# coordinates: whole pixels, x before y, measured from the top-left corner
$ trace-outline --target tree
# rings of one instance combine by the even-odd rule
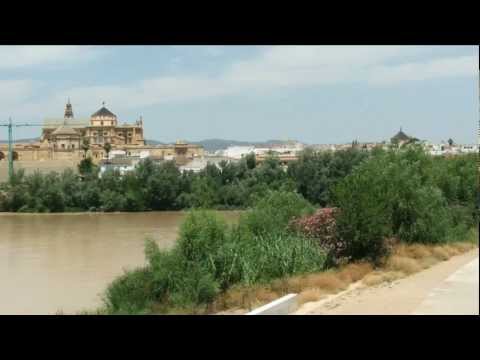
[[[287,171],[290,178],[295,181],[297,191],[310,201],[321,206],[327,206],[330,202],[331,195],[330,193],[334,185],[346,176],[351,173],[354,167],[361,163],[364,159],[370,156],[367,152],[353,148],[334,152],[315,152],[310,149],[306,149],[299,157],[298,161],[292,163],[289,167]]]
[[[256,166],[256,158],[254,153],[252,152],[248,154],[245,157],[246,164],[248,169],[251,170],[255,168]]]
[[[449,137],[448,142],[449,146],[452,146],[454,143],[454,141],[450,138]]]
[[[95,166],[91,158],[89,156],[88,158],[82,159],[78,165],[78,169],[79,173],[83,176],[88,175],[90,175],[94,173]]]
[[[111,144],[107,142],[107,143],[104,144],[103,149],[104,149],[106,153],[107,160],[107,162],[109,158],[109,154],[112,148]]]
[[[90,149],[90,142],[88,138],[84,138],[82,143],[81,147],[84,152],[84,158],[86,158],[88,150]]]

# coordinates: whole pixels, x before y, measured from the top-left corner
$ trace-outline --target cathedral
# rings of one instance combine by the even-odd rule
[[[156,160],[173,160],[180,165],[187,163],[195,158],[204,156],[204,150],[202,146],[178,141],[174,144],[148,145],[144,137],[143,121],[141,117],[132,124],[120,122],[115,114],[105,107],[105,102],[101,108],[86,119],[76,118],[69,99],[65,107],[63,118],[48,118],[44,120],[39,142],[19,143],[14,144],[13,159],[23,161],[55,161],[59,160],[77,163],[87,156],[91,157],[96,164],[106,158],[105,144],[110,144],[112,151],[120,152],[128,156],[138,156],[147,154]],[[8,148],[6,144],[0,144],[0,160],[7,158]]]
[[[74,118],[73,109],[69,100],[66,105],[63,119],[46,119],[42,130],[41,143],[51,145],[55,151],[80,149],[84,139],[88,139],[90,146],[95,147],[103,147],[105,143],[109,143],[113,146],[119,145],[144,146],[145,142],[143,135],[143,121],[141,118],[133,124],[124,123],[119,126],[117,116],[105,107],[105,102],[98,111],[91,115],[90,119],[84,120]]]

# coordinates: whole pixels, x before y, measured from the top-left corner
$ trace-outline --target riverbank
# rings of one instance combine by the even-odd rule
[[[181,228],[179,242],[168,253],[148,245],[146,250],[147,266],[124,274],[113,282],[106,291],[106,307],[97,311],[109,314],[197,314],[240,313],[249,311],[289,293],[298,293],[301,303],[314,301],[345,290],[352,284],[361,281],[370,286],[405,277],[428,268],[439,262],[478,247],[478,231],[472,228],[462,239],[458,235],[432,244],[406,243],[396,240],[387,251],[388,256],[350,261],[344,265],[328,265],[326,248],[313,243],[292,227],[292,219],[304,217],[311,231],[312,216],[304,216],[309,213],[309,204],[297,195],[290,193],[276,193],[272,192],[240,218],[238,226],[228,229],[214,217],[202,212],[190,214]],[[322,218],[325,212],[316,213]]]

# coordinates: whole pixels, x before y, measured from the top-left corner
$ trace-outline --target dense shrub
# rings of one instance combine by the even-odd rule
[[[317,152],[307,149],[300,156],[298,161],[291,164],[288,169],[288,174],[294,181],[297,191],[303,195],[308,200],[323,207],[331,204],[332,191],[335,185],[347,175],[359,164],[364,160],[369,157],[369,153],[355,148],[333,152]]]
[[[310,203],[299,194],[291,192],[281,191],[269,191],[263,197],[259,199],[256,206],[241,217],[241,226],[244,226],[248,231],[257,236],[268,235],[283,233],[288,229],[289,223],[293,218],[298,218],[313,213],[314,209]]]
[[[182,257],[189,261],[209,263],[209,257],[217,252],[218,248],[221,247],[226,240],[227,234],[227,228],[226,224],[216,213],[205,211],[192,211],[182,224],[177,245]]]
[[[338,215],[339,209],[335,208],[320,208],[312,215],[292,220],[290,226],[293,230],[297,231],[309,238],[313,239],[324,249],[328,252],[328,264],[338,264],[343,258],[345,256],[346,244],[345,240],[340,238],[337,233],[336,218]]]
[[[475,221],[473,184],[462,182],[452,174],[451,180],[444,180],[451,168],[460,169],[466,174],[471,174],[473,159],[452,160],[447,158],[432,158],[417,147],[412,147],[402,150],[378,151],[367,161],[362,163],[335,188],[335,203],[341,210],[338,220],[338,234],[346,242],[351,258],[360,258],[365,257],[378,260],[385,252],[385,248],[382,244],[384,239],[393,235],[401,241],[412,243],[442,243],[461,236]]]
[[[363,166],[346,178],[336,187],[335,192],[336,201],[337,205],[341,210],[337,218],[337,233],[339,238],[346,243],[345,256],[352,260],[367,259],[376,262],[386,254],[386,248],[384,242],[384,238],[389,236],[391,232],[391,218],[388,204],[384,202],[385,190],[385,184],[381,178],[377,176],[371,176],[367,166]]]
[[[308,238],[292,234],[268,234],[260,236],[254,236],[248,235],[239,241],[241,245],[239,261],[239,265],[241,276],[241,282],[249,285],[253,284],[266,282],[286,276],[318,271],[324,268],[326,258],[326,254],[321,248]]]
[[[215,213],[208,211],[191,211],[181,226],[179,238],[173,249],[164,252],[151,240],[146,242],[145,253],[148,264],[147,270],[127,273],[108,288],[105,300],[107,309],[112,313],[140,310],[147,308],[152,310],[152,303],[160,304],[165,308],[177,307],[188,308],[211,303],[219,293],[238,283],[251,284],[268,281],[284,276],[305,273],[323,269],[326,257],[324,251],[310,239],[288,231],[287,225],[292,218],[304,214],[306,210],[310,211],[310,205],[298,194],[279,192],[271,192],[248,212],[255,213],[255,222],[250,222],[253,217],[247,216],[241,219],[238,225],[229,228]],[[280,230],[272,227],[276,225],[274,207],[280,216],[284,226]],[[133,293],[124,297],[123,304],[119,294],[130,289]],[[132,288],[130,281],[145,282]],[[143,290],[149,292],[141,302]]]
[[[112,313],[123,314],[141,313],[147,311],[153,299],[153,272],[148,268],[138,268],[138,269],[127,271],[122,275],[113,281],[107,288],[105,295],[105,301],[107,306],[107,310]]]

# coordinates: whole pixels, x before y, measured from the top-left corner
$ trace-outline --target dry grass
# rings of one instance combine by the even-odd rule
[[[432,255],[439,260],[444,261],[449,259],[450,257],[450,256],[449,252],[445,250],[444,246],[436,246],[432,248]]]
[[[414,244],[410,245],[402,244],[395,246],[393,253],[386,261],[384,267],[365,276],[363,283],[368,286],[374,286],[387,281],[393,281],[431,267],[441,261],[447,260],[454,256],[464,253],[477,247],[477,244],[471,242],[469,243],[455,243],[443,245],[431,246],[419,244]]]
[[[379,284],[385,281],[383,274],[384,273],[378,272],[374,272],[369,274],[362,280],[362,283],[368,286],[374,286]]]
[[[249,287],[245,286],[234,287],[218,297],[212,306],[212,312],[225,312],[224,310],[246,309],[250,310],[256,307],[272,301],[289,293],[298,293],[300,303],[318,300],[322,295],[333,294],[346,289],[352,283],[360,280],[373,270],[372,265],[367,263],[351,263],[335,271],[330,271],[297,276],[272,281],[269,285],[262,286],[258,285]]]
[[[328,271],[323,273],[316,273],[305,276],[305,288],[318,288],[330,293],[334,293],[345,289],[348,284],[340,278],[337,272],[332,272]]]
[[[272,281],[269,285],[243,286],[233,287],[217,298],[210,312],[225,313],[245,312],[274,300],[289,293],[299,293],[299,304],[320,300],[324,296],[337,293],[346,289],[350,284],[362,280],[362,283],[368,286],[374,286],[386,282],[391,282],[433,266],[440,261],[446,260],[453,256],[461,254],[477,247],[477,243],[468,242],[466,243],[456,243],[439,246],[432,246],[417,244],[409,245],[399,244],[394,247],[392,255],[386,260],[384,266],[374,271],[372,265],[364,262],[348,264],[336,270],[297,276]]]
[[[405,273],[400,271],[377,271],[369,274],[364,278],[362,282],[364,284],[368,286],[373,286],[386,282],[391,282],[399,279],[405,277]]]
[[[368,263],[353,263],[348,265],[347,265],[338,272],[338,277],[343,281],[347,283],[352,283],[360,280],[366,276],[369,273],[373,271],[373,266]]]
[[[431,256],[431,247],[425,246],[427,245],[417,244],[409,245],[401,244],[396,247],[393,253],[398,256],[411,258],[415,259],[419,259]]]
[[[266,288],[258,288],[254,295],[256,301],[260,302],[264,303],[263,302],[267,303],[272,301],[278,298],[279,294],[278,293]]]
[[[305,289],[307,287],[305,281],[305,277],[303,276],[299,276],[295,277],[292,277],[284,280],[284,293],[298,293]]]
[[[396,255],[392,255],[388,260],[386,266],[387,270],[399,271],[409,275],[419,271],[423,268],[420,264],[418,260],[410,258],[403,256]]]
[[[310,289],[307,289],[301,292],[298,297],[298,304],[301,305],[308,302],[311,302],[320,300],[325,294],[322,290],[314,288]]]

